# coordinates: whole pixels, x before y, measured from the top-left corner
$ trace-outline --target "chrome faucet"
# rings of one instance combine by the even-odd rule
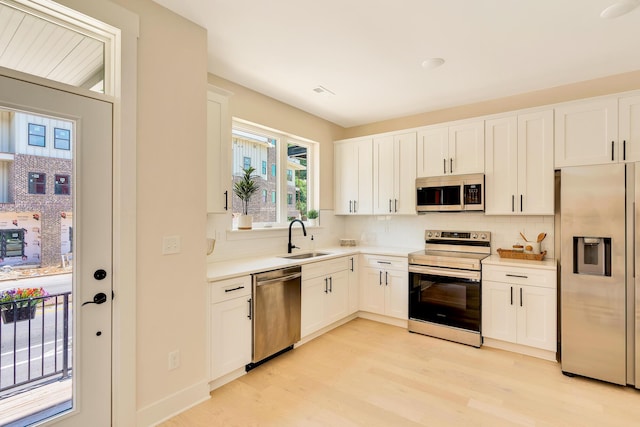
[[[289,226],[288,253],[292,253],[292,249],[294,248],[298,248],[291,243],[292,235],[291,237],[292,231],[292,227],[295,222],[299,222],[301,224],[303,231],[305,237],[307,235],[306,230],[304,223],[300,220],[299,219],[295,219],[290,222]]]

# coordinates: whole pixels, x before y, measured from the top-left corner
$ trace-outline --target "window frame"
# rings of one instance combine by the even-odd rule
[[[29,146],[44,148],[46,147],[46,125],[34,123],[29,122],[28,125],[27,142]],[[37,134],[32,132],[32,126],[34,127],[36,126],[43,129],[42,135]],[[42,144],[36,143],[32,143],[32,136],[35,137],[42,138]]]
[[[269,128],[233,117],[232,122],[232,129],[258,134],[276,140],[276,164],[267,164],[269,175],[276,169],[276,191],[271,193],[267,204],[272,204],[273,196],[275,192],[276,222],[253,222],[253,228],[283,228],[288,227],[287,212],[289,206],[287,202],[287,149],[290,144],[294,144],[306,148],[307,152],[307,210],[318,209],[317,189],[319,177],[317,173],[317,163],[319,156],[319,144],[314,141],[287,133]],[[233,144],[229,145],[233,156]],[[294,193],[293,204],[295,205],[296,197]]]
[[[60,128],[54,127],[54,148],[57,149],[63,150],[70,151],[71,147],[71,129]],[[67,139],[59,138],[57,136],[57,131],[63,131],[67,133],[68,137]],[[66,146],[59,146],[59,141],[62,141],[66,143]]]
[[[46,175],[45,173],[37,172],[28,172],[28,194],[31,195],[46,195]],[[32,176],[34,175],[40,175],[36,178],[38,178],[42,177],[42,183],[33,183],[33,188],[32,185]],[[32,188],[37,189],[37,185],[42,185],[43,191],[43,192],[32,191]]]
[[[54,174],[54,195],[64,195],[66,196],[71,195],[71,189],[70,174]],[[67,183],[59,183],[60,178],[66,179]],[[64,189],[62,188],[67,188],[67,192],[58,191],[60,189]]]

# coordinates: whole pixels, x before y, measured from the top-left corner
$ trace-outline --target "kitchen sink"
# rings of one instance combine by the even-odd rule
[[[309,253],[304,253],[286,256],[281,257],[283,258],[290,259],[304,259],[317,257],[319,256],[330,255],[330,253],[322,252],[307,252]]]

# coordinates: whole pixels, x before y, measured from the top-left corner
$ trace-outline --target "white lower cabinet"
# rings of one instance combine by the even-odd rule
[[[301,315],[301,337],[304,337],[349,315],[349,267],[351,266],[350,256],[302,265]]]
[[[402,319],[408,319],[408,271],[407,258],[401,257],[363,255],[362,259],[360,303],[360,310]]]
[[[210,319],[211,331],[211,380],[214,380],[243,367],[251,361],[252,336],[251,303],[251,276],[243,276],[237,278],[213,282],[210,287],[211,301]]]
[[[482,299],[482,333],[483,337],[554,352],[557,350],[557,311],[556,270],[546,270],[497,266],[483,264]]]

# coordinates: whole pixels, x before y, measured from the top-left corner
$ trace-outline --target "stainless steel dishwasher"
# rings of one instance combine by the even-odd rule
[[[301,266],[295,266],[266,272],[253,275],[253,340],[252,363],[246,366],[248,370],[273,357],[292,348],[294,343],[300,340],[301,322]]]

